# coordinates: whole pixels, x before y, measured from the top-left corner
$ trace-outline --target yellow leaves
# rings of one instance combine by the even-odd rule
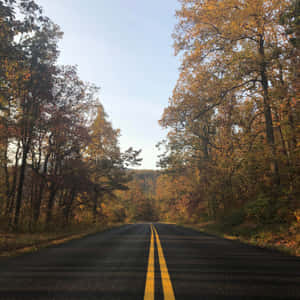
[[[120,150],[118,144],[118,139],[120,135],[120,130],[118,129],[116,130],[112,128],[112,124],[107,120],[107,116],[102,105],[98,105],[97,115],[91,127],[91,142],[88,148],[88,153],[93,159],[97,158],[97,160],[106,159],[116,159],[120,154]]]
[[[300,209],[299,209],[295,211],[294,214],[295,217],[298,224],[299,223],[300,225]]]

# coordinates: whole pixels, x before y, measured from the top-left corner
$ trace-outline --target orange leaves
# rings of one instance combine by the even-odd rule
[[[31,78],[31,74],[29,72],[24,75],[24,80],[29,81]]]

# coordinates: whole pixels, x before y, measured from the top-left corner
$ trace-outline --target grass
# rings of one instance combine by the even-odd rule
[[[275,249],[281,252],[296,256],[300,256],[300,223],[296,222],[292,224],[277,224],[259,225],[248,223],[243,223],[239,225],[232,226],[224,223],[208,222],[197,224],[184,224],[184,226],[224,238],[234,240],[238,240],[244,243],[271,249]]]
[[[33,252],[38,250],[42,248],[48,247],[52,245],[57,245],[65,243],[71,240],[78,239],[88,235],[104,231],[121,225],[122,224],[100,224],[102,225],[91,226],[79,229],[75,228],[70,228],[63,231],[44,232],[32,233],[10,233],[0,232],[0,257],[7,257],[16,256],[24,253]]]

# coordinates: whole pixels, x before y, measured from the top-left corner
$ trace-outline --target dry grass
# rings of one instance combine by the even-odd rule
[[[63,232],[52,232],[30,233],[0,233],[0,256],[4,257],[15,256],[23,253],[32,252],[36,251],[41,248],[48,247],[48,246],[61,244],[74,239],[78,239],[88,235],[100,232],[115,227],[122,225],[120,224],[111,224],[107,225],[101,225],[93,226],[84,229],[80,231],[72,230],[67,231]]]
[[[276,224],[263,226],[255,226],[252,224],[242,224],[238,226],[231,227],[227,227],[222,224],[220,224],[209,222],[184,226],[195,229],[202,232],[206,232],[210,234],[228,239],[241,241],[241,242],[266,248],[275,249],[288,254],[296,256],[300,256],[300,223],[298,221],[290,225],[280,225]]]

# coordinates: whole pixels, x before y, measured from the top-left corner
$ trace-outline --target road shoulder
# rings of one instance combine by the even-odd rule
[[[293,256],[297,256],[300,257],[300,247],[297,245],[296,234],[295,237],[291,237],[289,241],[282,242],[281,238],[281,234],[270,230],[268,233],[263,234],[254,234],[250,236],[239,235],[239,234],[228,231],[222,227],[222,224],[209,223],[191,224],[187,224],[177,223],[176,225],[195,230],[199,232],[234,241],[237,241],[244,244],[249,245],[255,246],[262,249],[267,249],[280,252],[281,253]]]
[[[72,230],[68,232],[28,233],[14,233],[0,234],[0,257],[13,257],[21,255],[26,253],[30,253],[35,252],[43,248],[46,248],[52,246],[64,244],[70,241],[79,239],[95,234],[109,230],[113,228],[119,227],[125,224],[117,223],[119,224],[110,224],[94,226],[83,230],[77,231]]]

